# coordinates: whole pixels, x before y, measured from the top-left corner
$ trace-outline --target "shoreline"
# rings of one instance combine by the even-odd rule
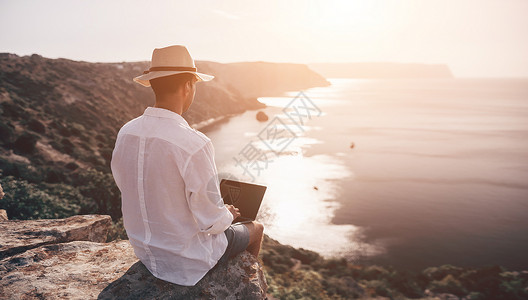
[[[230,121],[232,116],[239,116],[243,113],[229,116],[230,117],[224,116],[223,118],[219,118],[216,122],[209,123],[210,126],[201,127],[203,131],[207,134],[212,130],[217,130],[221,131],[228,127],[232,129],[237,127],[241,130],[245,129],[244,123],[234,122],[234,121],[223,127],[216,127]],[[522,266],[513,266],[507,262],[502,261],[509,256],[498,256],[496,260],[497,264],[503,266],[511,271],[519,271],[523,270]],[[478,264],[464,265],[471,260],[466,261],[462,260],[463,264],[460,264],[461,260],[451,261],[451,264],[464,267],[465,268],[469,268],[471,267],[476,268],[487,265],[485,264]],[[408,270],[411,264],[405,264],[400,260],[394,260],[392,264],[391,264],[390,260],[383,258],[379,260],[384,260],[389,262],[385,264],[382,263],[381,265],[386,266],[390,266],[399,261],[402,269]],[[249,120],[254,120],[254,115],[251,115],[255,112],[259,110],[254,110],[244,117],[245,122]],[[364,262],[359,263],[366,265],[376,264],[376,262],[371,262],[370,255]],[[350,223],[335,222],[335,215],[330,225],[341,225],[348,224]],[[223,134],[221,139],[217,140],[224,140],[230,136]],[[324,256],[325,251],[314,251]],[[293,245],[286,240],[281,241],[289,245]],[[417,266],[416,270],[420,270],[426,267],[421,268]],[[347,257],[346,255],[336,256],[337,257]],[[432,265],[438,265],[433,262],[428,266]],[[396,266],[392,266],[396,268],[400,268],[401,267]],[[402,251],[399,251],[402,252],[404,256],[406,254]],[[229,128],[225,130],[231,131]],[[376,260],[379,258],[375,256]],[[251,116],[251,119],[247,118]],[[228,157],[225,154],[224,157]],[[273,235],[272,238],[276,238]],[[351,262],[354,260],[350,260]],[[262,99],[259,100],[263,101]]]
[[[215,118],[211,118],[207,120],[201,122],[190,124],[190,126],[194,129],[199,131],[205,134],[209,131],[214,129],[218,126],[229,121],[232,117],[235,117],[240,115],[249,111],[253,111],[257,112],[262,109],[265,109],[267,106],[257,108],[253,109],[247,109],[244,111],[239,113],[229,114],[223,115]]]
[[[202,132],[208,128],[213,127],[218,124],[225,122],[231,117],[237,115],[235,114],[226,114],[228,115],[223,115],[219,117],[209,119],[201,122],[190,124],[190,126],[194,129]]]

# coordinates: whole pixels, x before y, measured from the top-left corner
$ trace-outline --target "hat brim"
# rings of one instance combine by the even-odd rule
[[[150,80],[161,77],[184,73],[188,73],[193,74],[197,77],[197,81],[209,81],[213,79],[214,77],[213,75],[209,75],[197,72],[181,71],[154,71],[136,77],[132,80],[146,87],[150,87]]]

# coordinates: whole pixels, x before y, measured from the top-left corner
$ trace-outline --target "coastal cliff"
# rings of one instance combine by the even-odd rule
[[[124,123],[142,114],[145,108],[154,103],[154,95],[151,89],[142,86],[131,80],[150,67],[148,62],[94,63],[64,59],[49,59],[39,55],[23,56],[7,53],[0,53],[0,173],[0,183],[11,190],[0,204],[13,219],[60,218],[78,214],[110,214],[115,224],[121,216],[119,192],[113,181],[109,166],[117,132]],[[325,79],[304,65],[256,62],[227,64],[205,61],[196,61],[198,71],[217,76],[211,81],[198,83],[195,99],[190,109],[183,116],[191,126],[198,127],[220,118],[263,107],[256,96],[277,95],[289,91],[329,84]]]
[[[63,59],[49,59],[36,54],[22,57],[8,53],[0,53],[0,100],[6,107],[6,112],[17,115],[21,114],[32,115],[34,110],[66,121],[89,125],[99,130],[114,132],[125,122],[141,114],[145,107],[154,103],[154,95],[150,88],[145,88],[131,80],[149,68],[149,62],[95,63]],[[284,92],[329,85],[323,77],[309,69],[306,65],[283,63],[253,62],[231,63],[227,64],[205,61],[195,61],[199,72],[215,75],[216,78],[209,82],[198,83],[195,101],[185,117],[191,125],[208,119],[230,114],[240,113],[246,110],[259,108],[264,105],[255,99],[260,96],[278,95]],[[22,111],[16,106],[22,106]]]
[[[220,82],[232,87],[248,97],[279,96],[286,91],[297,91],[306,89],[311,87],[326,86],[330,85],[324,77],[310,69],[307,65],[290,63],[275,63],[258,61],[256,62],[242,62],[225,64],[221,64],[213,62],[199,62],[197,64],[198,69],[210,74],[215,75]]]

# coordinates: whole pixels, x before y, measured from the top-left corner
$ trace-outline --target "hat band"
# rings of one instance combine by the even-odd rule
[[[150,69],[143,72],[143,74],[146,74],[150,72],[157,71],[189,71],[196,72],[197,70],[197,68],[193,67],[151,67]]]

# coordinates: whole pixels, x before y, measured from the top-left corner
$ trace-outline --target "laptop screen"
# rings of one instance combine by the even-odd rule
[[[258,185],[244,182],[222,179],[220,183],[220,190],[224,203],[233,205],[239,209],[241,216],[233,221],[234,223],[246,220],[255,220],[265,192],[267,188],[266,186]]]

